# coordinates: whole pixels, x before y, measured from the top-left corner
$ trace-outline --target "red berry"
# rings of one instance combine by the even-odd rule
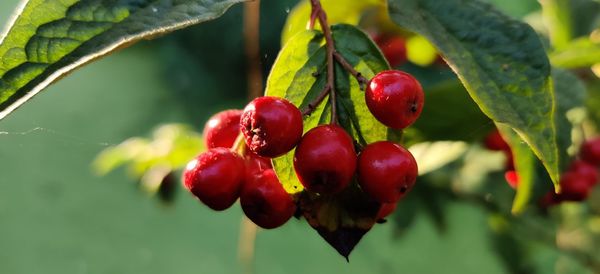
[[[593,165],[585,161],[580,160],[576,160],[570,164],[569,170],[578,174],[585,179],[585,181],[589,183],[590,187],[592,187],[597,184],[599,177],[598,171],[596,167]]]
[[[267,229],[275,228],[284,224],[294,215],[296,208],[295,204],[290,195],[286,192],[276,176],[275,172],[271,169],[267,169],[260,173],[257,173],[249,179],[243,188],[240,198],[240,203],[246,216],[256,224],[261,227]]]
[[[213,115],[207,122],[204,128],[203,133],[206,145],[208,149],[218,147],[231,148],[240,132],[240,117],[243,111],[239,110],[226,110]]]
[[[320,125],[308,131],[301,140],[296,149],[294,157],[294,167],[297,175],[300,181],[307,190],[314,192],[325,194],[331,194],[339,192],[348,186],[351,181],[356,168],[356,162],[357,158],[352,139],[342,127],[335,125]]]
[[[378,220],[386,218],[388,216],[394,212],[397,206],[397,203],[383,203],[378,211],[376,219]]]
[[[243,159],[238,155],[225,148],[214,148],[201,154],[191,161],[187,165],[183,175],[184,186],[203,203],[214,210],[220,211],[229,208],[237,199],[243,183],[245,179],[245,164]]]
[[[514,170],[507,170],[504,175],[506,180],[510,186],[514,189],[516,189],[518,186],[519,182],[519,178],[517,172]]]
[[[399,129],[405,128],[412,124],[419,116],[422,110],[424,101],[424,95],[420,83],[413,77],[407,73],[399,71],[382,71],[370,80],[365,93],[365,98],[368,108],[378,121],[389,127]]]
[[[381,203],[394,203],[400,200],[405,194],[411,190],[415,183],[418,173],[418,169],[416,161],[410,152],[404,148],[394,143],[387,141],[381,141],[369,145],[361,152],[358,158],[358,173],[359,183],[362,189],[375,200]]]
[[[561,192],[559,195],[561,199],[569,201],[581,201],[585,200],[588,196],[591,190],[589,179],[583,175],[572,171],[568,171],[563,173],[560,180]]]
[[[377,43],[383,54],[389,63],[391,67],[396,67],[406,62],[407,58],[406,40],[404,38],[397,36],[392,37],[385,39],[378,39]]]
[[[600,138],[596,138],[587,141],[583,144],[580,150],[580,155],[583,160],[597,166],[600,165]]]
[[[303,129],[303,124],[302,115],[298,108],[285,99],[267,96],[256,98],[247,105],[241,117],[241,129],[244,135],[246,143],[249,149],[260,156],[272,158],[283,155],[295,147],[302,135]]]
[[[501,135],[497,129],[496,129],[490,133],[485,137],[484,142],[485,147],[489,149],[489,150],[498,151],[503,151],[510,150],[510,148],[508,144]]]
[[[544,195],[539,201],[539,205],[543,208],[547,208],[561,203],[563,201],[561,197],[553,191],[550,191]]]
[[[252,152],[248,152],[246,156],[246,177],[248,178],[254,176],[255,174],[259,174],[268,169],[272,169],[271,159],[263,157],[256,154]]]

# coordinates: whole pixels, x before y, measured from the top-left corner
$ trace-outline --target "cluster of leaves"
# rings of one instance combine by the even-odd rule
[[[383,139],[400,139],[411,148],[418,161],[422,177],[414,194],[401,205],[398,224],[401,229],[407,227],[415,211],[407,209],[419,204],[443,225],[443,202],[455,198],[475,201],[486,206],[494,218],[499,237],[507,237],[513,240],[500,242],[519,243],[518,239],[508,231],[526,226],[508,213],[523,214],[528,207],[539,220],[541,215],[536,210],[535,201],[553,184],[558,187],[559,175],[572,159],[581,140],[581,126],[600,126],[600,113],[592,112],[586,125],[586,110],[600,109],[600,82],[586,69],[600,63],[600,34],[596,31],[600,4],[590,0],[565,1],[543,0],[541,12],[534,11],[527,24],[506,15],[487,2],[452,0],[376,0],[360,1],[322,0],[331,24],[337,49],[356,70],[369,77],[390,67],[368,36],[356,26],[366,30],[377,29],[394,32],[409,37],[409,63],[401,68],[412,73],[423,83],[426,95],[426,107],[419,122],[403,133],[389,131],[368,114],[357,82],[340,67],[336,67],[336,85],[339,91],[340,122],[360,145]],[[0,118],[4,117],[38,92],[73,69],[137,41],[218,17],[239,0],[212,1],[194,0],[160,2],[141,0],[116,1],[106,0],[84,0],[52,1],[30,0],[20,7],[18,15],[0,39]],[[325,52],[322,32],[305,30],[311,4],[304,0],[290,14],[282,35],[283,48],[267,81],[266,95],[283,96],[300,107],[310,102],[325,85]],[[150,178],[150,174],[161,174],[158,178],[184,165],[185,161],[201,150],[201,138],[187,129],[171,127],[159,130],[153,141],[134,139],[107,151],[95,163],[99,171],[106,172],[121,164],[130,163],[137,177]],[[492,159],[476,143],[495,125],[511,144],[520,181],[512,207],[507,206],[514,195],[492,184],[497,173],[492,162],[487,170],[484,159]],[[289,154],[273,162],[279,177],[290,194],[303,189],[295,177]],[[322,104],[305,122],[305,130],[329,120],[329,104]],[[449,67],[430,65],[439,52]],[[598,214],[597,209],[576,216],[583,216]],[[572,71],[589,78],[584,83]],[[477,199],[491,193],[495,199]],[[151,179],[147,185],[156,185],[157,179]]]

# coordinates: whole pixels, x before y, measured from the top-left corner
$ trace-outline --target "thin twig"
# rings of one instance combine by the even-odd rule
[[[238,249],[238,256],[241,263],[244,269],[244,274],[253,274],[253,266],[255,245],[255,241],[258,228],[252,221],[245,217],[242,217],[240,228],[239,244]]]
[[[263,94],[263,78],[260,57],[260,0],[245,2],[244,9],[244,24],[243,29],[245,46],[245,50],[247,61],[247,93],[250,100],[259,97]],[[238,255],[244,274],[253,274],[253,267],[255,242],[257,231],[256,225],[246,218],[241,219]],[[241,155],[245,155],[246,147],[243,136],[240,132],[231,150],[238,152]]]
[[[339,53],[337,51],[333,53],[333,54],[337,62],[347,71],[352,75],[353,75],[358,82],[360,87],[360,89],[364,91],[367,84],[368,84],[369,80],[363,76],[360,72],[356,71],[352,65]]]
[[[325,87],[315,99],[307,105],[305,109],[302,110],[302,114],[305,116],[312,114],[317,107],[329,94],[330,90],[330,86],[326,85]]]
[[[260,0],[247,1],[244,6],[244,28],[245,52],[247,60],[247,66],[248,96],[250,100],[263,95],[263,76],[260,57],[259,29],[260,25]]]
[[[337,110],[336,89],[335,84],[334,65],[334,59],[333,54],[335,51],[335,45],[332,36],[331,30],[327,21],[327,15],[323,10],[321,5],[320,0],[311,0],[312,10],[312,14],[316,15],[323,32],[326,41],[327,61],[327,87],[329,87],[330,100],[331,104],[331,124],[337,124]]]

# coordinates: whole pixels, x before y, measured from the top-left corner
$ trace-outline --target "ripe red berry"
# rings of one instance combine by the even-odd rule
[[[229,208],[237,199],[245,178],[245,164],[243,159],[238,155],[225,148],[214,148],[201,154],[187,164],[183,174],[184,186],[203,203],[214,210],[220,211]]]
[[[597,184],[599,178],[599,174],[597,168],[593,165],[585,161],[580,160],[576,160],[570,164],[569,170],[578,174],[582,177],[589,183],[590,187],[592,187]]]
[[[247,105],[241,117],[241,129],[244,135],[246,143],[249,149],[260,156],[272,158],[283,155],[295,147],[302,135],[303,129],[303,124],[302,115],[298,108],[285,99],[267,96],[256,98]]]
[[[507,182],[513,189],[516,189],[518,186],[519,182],[519,178],[517,172],[514,170],[507,170],[504,175]]]
[[[485,147],[489,149],[489,150],[498,151],[503,151],[510,150],[510,148],[508,144],[501,135],[497,129],[496,129],[491,132],[485,137],[484,142]]]
[[[249,178],[242,190],[240,198],[240,204],[246,216],[256,224],[261,227],[267,229],[275,228],[280,226],[287,222],[294,214],[296,209],[295,203],[291,197],[284,189],[272,169],[267,169]]]
[[[583,144],[580,150],[580,155],[583,160],[588,162],[594,165],[599,166],[600,164],[600,138],[596,138],[587,141]]]
[[[403,38],[398,36],[394,36],[386,39],[378,39],[377,43],[383,54],[389,63],[391,67],[396,67],[406,62],[407,58],[406,40]]]
[[[365,97],[366,103],[370,111],[378,121],[389,127],[399,129],[405,128],[412,124],[419,116],[422,110],[424,102],[424,95],[420,83],[413,77],[407,73],[399,71],[382,71],[370,80],[365,93]]]
[[[395,211],[397,207],[397,203],[386,203],[382,204],[377,214],[376,220],[384,219],[391,214]]]
[[[591,190],[591,185],[588,178],[581,174],[572,171],[568,171],[563,173],[560,180],[561,191],[558,195],[562,200],[571,201],[581,201],[585,200],[588,196]]]
[[[300,181],[307,190],[323,194],[331,194],[339,192],[348,186],[351,181],[355,171],[357,158],[352,139],[342,127],[335,125],[320,125],[308,131],[301,140],[296,149],[294,157],[294,167],[297,175]]]
[[[359,183],[362,189],[375,200],[381,203],[394,203],[400,200],[415,184],[418,173],[417,163],[411,153],[403,147],[388,141],[382,141],[367,145],[358,157],[358,173]]]
[[[240,132],[240,117],[243,111],[239,110],[226,110],[213,115],[207,122],[204,128],[203,133],[205,139],[206,147],[209,149],[217,147],[231,148]]]

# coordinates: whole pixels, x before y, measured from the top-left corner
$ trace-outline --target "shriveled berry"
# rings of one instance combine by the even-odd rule
[[[271,169],[267,169],[251,177],[244,186],[240,198],[240,204],[246,216],[256,224],[261,227],[266,229],[270,229],[278,227],[286,223],[294,214],[296,210],[295,204],[291,196],[286,192],[276,176],[275,172]]]
[[[243,159],[237,154],[225,148],[214,148],[201,154],[187,164],[183,174],[184,185],[190,192],[211,209],[219,211],[227,209],[238,199],[240,191],[245,179],[245,164]]]
[[[359,183],[362,189],[375,200],[381,203],[394,203],[398,201],[414,187],[418,173],[418,169],[416,161],[409,151],[397,144],[387,141],[381,141],[366,146],[360,154],[358,158],[358,173]]]
[[[231,148],[240,132],[240,119],[242,112],[242,110],[228,110],[220,112],[212,116],[207,122],[204,128],[203,133],[205,139],[206,147],[209,149],[217,147]]]
[[[424,102],[424,96],[422,88],[420,84],[414,77],[407,73],[400,71],[391,70],[381,72],[371,79],[367,87],[365,94],[366,103],[370,111],[378,121],[389,127],[399,129],[405,128],[414,123],[421,113]]]
[[[261,156],[272,158],[283,155],[291,150],[296,146],[302,135],[303,129],[303,124],[302,115],[298,108],[285,99],[266,96],[257,98],[248,104],[244,110],[241,117],[241,130],[244,135],[246,144],[251,151]]]
[[[391,67],[396,67],[403,64],[407,61],[407,55],[406,40],[399,36],[395,36],[382,39],[378,39],[377,43],[383,54],[389,63]]]
[[[308,131],[301,140],[296,149],[294,157],[294,167],[297,175],[300,181],[307,190],[318,193],[325,194],[331,194],[339,192],[348,186],[351,181],[356,168],[356,164],[357,158],[352,139],[341,126],[334,125],[320,125]]]
[[[580,150],[580,155],[583,160],[597,166],[600,166],[600,138],[595,138],[587,141],[583,144]]]
[[[504,175],[507,182],[513,189],[516,189],[518,186],[519,182],[519,178],[517,172],[514,170],[507,170]]]

